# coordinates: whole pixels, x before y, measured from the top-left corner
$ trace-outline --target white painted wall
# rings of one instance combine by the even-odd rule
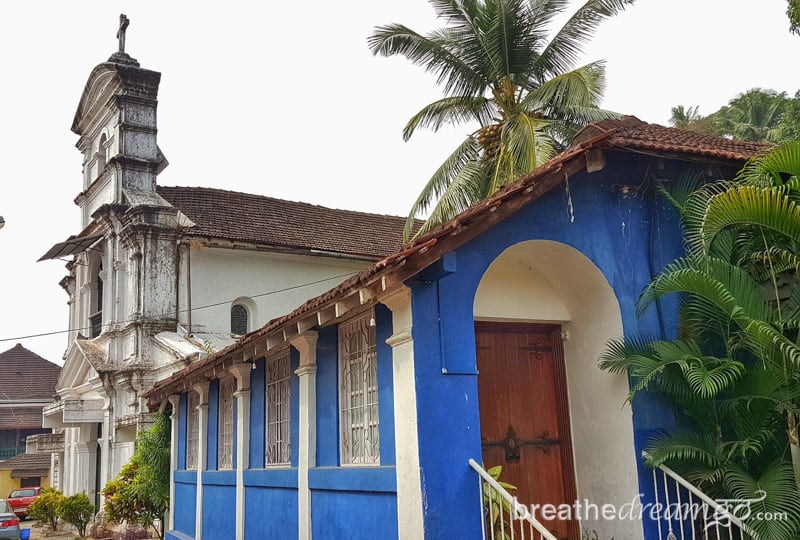
[[[191,247],[191,287],[192,331],[230,332],[230,311],[233,301],[243,297],[252,299],[255,306],[255,320],[249,320],[249,331],[259,328],[274,318],[285,315],[308,300],[332,288],[353,273],[365,269],[368,263],[327,257],[291,255],[218,248]],[[188,325],[187,306],[187,279],[185,254],[181,271],[180,304],[181,324]],[[269,295],[263,294],[318,281],[328,277],[349,275]]]
[[[502,253],[491,265],[481,281],[474,303],[475,320],[495,320],[535,322],[560,322],[570,336],[564,343],[577,493],[580,501],[586,499],[599,505],[606,504],[622,505],[638,499],[638,484],[636,474],[631,410],[624,404],[629,390],[626,377],[607,373],[597,368],[597,361],[609,339],[620,337],[623,332],[619,306],[612,289],[598,268],[582,254],[569,246],[549,241],[528,241],[513,246]],[[600,538],[641,538],[642,531],[640,521],[618,521],[584,522],[583,528],[597,531]]]

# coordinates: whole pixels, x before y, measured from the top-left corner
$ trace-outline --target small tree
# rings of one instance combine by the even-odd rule
[[[139,523],[145,527],[152,527],[160,539],[164,538],[163,516],[169,505],[170,424],[169,418],[165,415],[157,414],[155,423],[151,429],[138,435],[134,454],[129,463],[125,465],[115,479],[108,483],[103,490],[106,516],[109,521],[120,522]]]
[[[60,513],[61,504],[64,499],[62,492],[53,488],[44,488],[34,502],[28,508],[28,514],[35,519],[48,523],[51,526],[52,530],[56,530]]]
[[[93,518],[95,508],[91,503],[88,497],[85,493],[79,493],[62,499],[60,506],[60,515],[66,522],[70,523],[76,527],[80,536],[85,538],[87,525]]]

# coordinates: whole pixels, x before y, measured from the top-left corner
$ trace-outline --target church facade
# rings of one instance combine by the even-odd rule
[[[168,164],[157,143],[158,72],[145,69],[123,50],[126,19],[122,19],[119,50],[91,71],[72,124],[82,158],[83,176],[81,189],[75,200],[81,215],[81,231],[54,245],[41,259],[65,260],[68,274],[60,283],[69,298],[69,334],[64,366],[56,385],[56,399],[44,408],[43,425],[54,433],[33,437],[28,446],[51,456],[52,484],[68,495],[84,491],[100,507],[100,491],[132,456],[137,433],[153,422],[142,394],[156,382],[220,349],[398,248],[404,219],[331,209],[256,195],[204,188],[158,186],[157,176]]]

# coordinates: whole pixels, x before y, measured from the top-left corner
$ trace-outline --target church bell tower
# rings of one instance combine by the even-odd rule
[[[126,197],[154,193],[156,189],[156,177],[168,163],[157,146],[157,97],[161,73],[141,68],[138,62],[125,51],[126,30],[129,24],[128,18],[123,14],[117,31],[118,49],[107,61],[96,66],[90,75],[83,92],[70,129],[80,137],[76,145],[83,155],[83,189],[75,201],[82,209],[82,227],[88,226],[96,210],[105,205],[130,204]]]

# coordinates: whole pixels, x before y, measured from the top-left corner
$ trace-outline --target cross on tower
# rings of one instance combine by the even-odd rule
[[[125,14],[120,14],[120,21],[119,28],[116,35],[119,41],[119,48],[118,52],[124,54],[125,50],[125,33],[127,28],[129,24],[129,20]]]

